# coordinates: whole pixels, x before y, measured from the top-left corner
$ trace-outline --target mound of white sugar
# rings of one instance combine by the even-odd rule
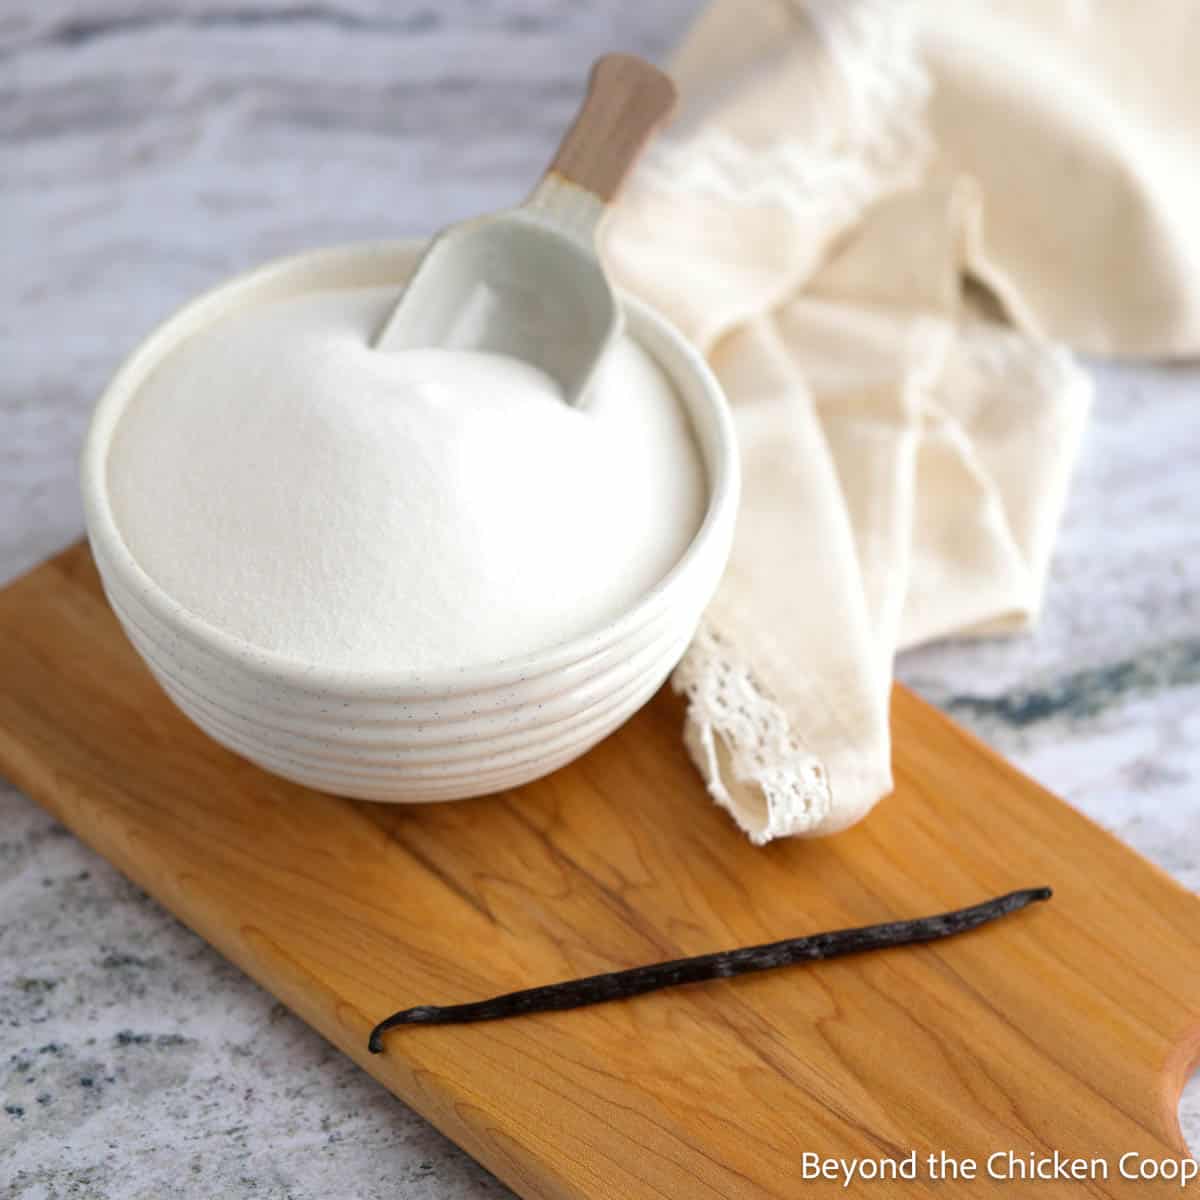
[[[505,356],[434,350],[387,353],[371,349],[368,340],[396,299],[392,288],[313,292],[228,316],[185,342],[158,366],[122,414],[107,461],[111,499],[119,530],[140,566],[173,598],[215,627],[300,662],[360,670],[423,670],[481,665],[545,648],[598,627],[629,608],[677,562],[701,522],[706,496],[704,470],[685,414],[669,381],[649,355],[627,337],[613,347],[585,411],[565,406],[547,375]]]

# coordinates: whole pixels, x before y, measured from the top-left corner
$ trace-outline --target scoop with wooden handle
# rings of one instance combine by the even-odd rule
[[[670,113],[676,97],[672,81],[651,64],[633,55],[615,54],[600,58],[592,68],[586,99],[546,173],[524,205],[513,210],[464,222],[446,229],[433,241],[374,343],[379,351],[425,347],[464,349],[500,353],[533,363],[555,379],[568,403],[577,404],[584,396],[596,367],[622,326],[619,304],[597,255],[597,232],[608,207],[656,126]]]

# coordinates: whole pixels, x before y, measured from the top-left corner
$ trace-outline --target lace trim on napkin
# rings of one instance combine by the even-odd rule
[[[783,139],[752,147],[713,124],[692,135],[660,137],[650,148],[639,167],[639,181],[656,190],[707,195],[740,204],[776,204],[821,230],[848,224],[882,194],[916,181],[933,145],[923,113],[932,85],[918,50],[913,0],[780,0],[810,35],[810,57],[803,69],[813,71],[824,67],[835,92],[828,105],[831,117],[822,141]]]
[[[812,832],[828,815],[833,805],[827,775],[820,761],[803,747],[793,732],[786,713],[756,680],[751,670],[724,638],[705,622],[673,675],[673,686],[688,699],[684,742],[715,801],[729,812],[755,845],[761,845],[777,837]]]

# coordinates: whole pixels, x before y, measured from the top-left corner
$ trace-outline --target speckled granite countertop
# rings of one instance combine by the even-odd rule
[[[0,174],[5,288],[0,305],[0,583],[79,534],[74,459],[90,406],[118,360],[149,327],[191,294],[260,259],[324,243],[425,232],[454,218],[511,201],[535,178],[572,107],[588,60],[617,45],[657,56],[677,40],[699,0],[612,0],[603,6],[557,0],[442,0],[424,5],[351,0],[312,4],[234,0],[8,0],[0,14]],[[301,1200],[503,1196],[505,1189],[11,787],[0,787],[0,1198],[254,1197]],[[902,677],[1193,889],[1200,878],[1200,369],[1098,368],[1099,401],[1054,567],[1047,612],[1037,634],[1022,639],[937,647],[904,658]],[[1200,1145],[1200,1103],[1189,1092],[1183,1115],[1193,1146]]]

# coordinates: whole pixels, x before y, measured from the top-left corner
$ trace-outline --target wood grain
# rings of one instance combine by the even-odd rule
[[[585,99],[576,119],[564,137],[546,174],[557,174],[608,202],[613,200],[655,128],[669,116],[675,104],[676,92],[672,79],[644,59],[630,54],[609,54],[598,60],[592,69]]]
[[[0,593],[0,769],[347,1053],[528,1198],[843,1196],[840,1184],[801,1182],[802,1152],[849,1157],[940,1151],[983,1158],[994,1151],[1165,1157],[1184,1153],[1173,1113],[1179,1085],[1200,1050],[1200,901],[902,689],[894,697],[897,791],[865,824],[837,838],[753,849],[708,802],[679,744],[679,703],[666,693],[579,763],[517,793],[440,807],[390,807],[340,800],[275,780],[211,743],[170,706],[118,631],[84,548],[76,546]],[[952,942],[655,994],[633,1002],[478,1026],[399,1030],[378,1058],[365,1052],[370,1024],[401,1005],[469,999],[520,986],[665,957],[955,907],[1016,886],[1054,884],[1054,902]],[[1178,1186],[1112,1180],[1037,1184],[1038,1195],[1157,1196]],[[994,1181],[887,1185],[887,1195],[993,1195]]]

